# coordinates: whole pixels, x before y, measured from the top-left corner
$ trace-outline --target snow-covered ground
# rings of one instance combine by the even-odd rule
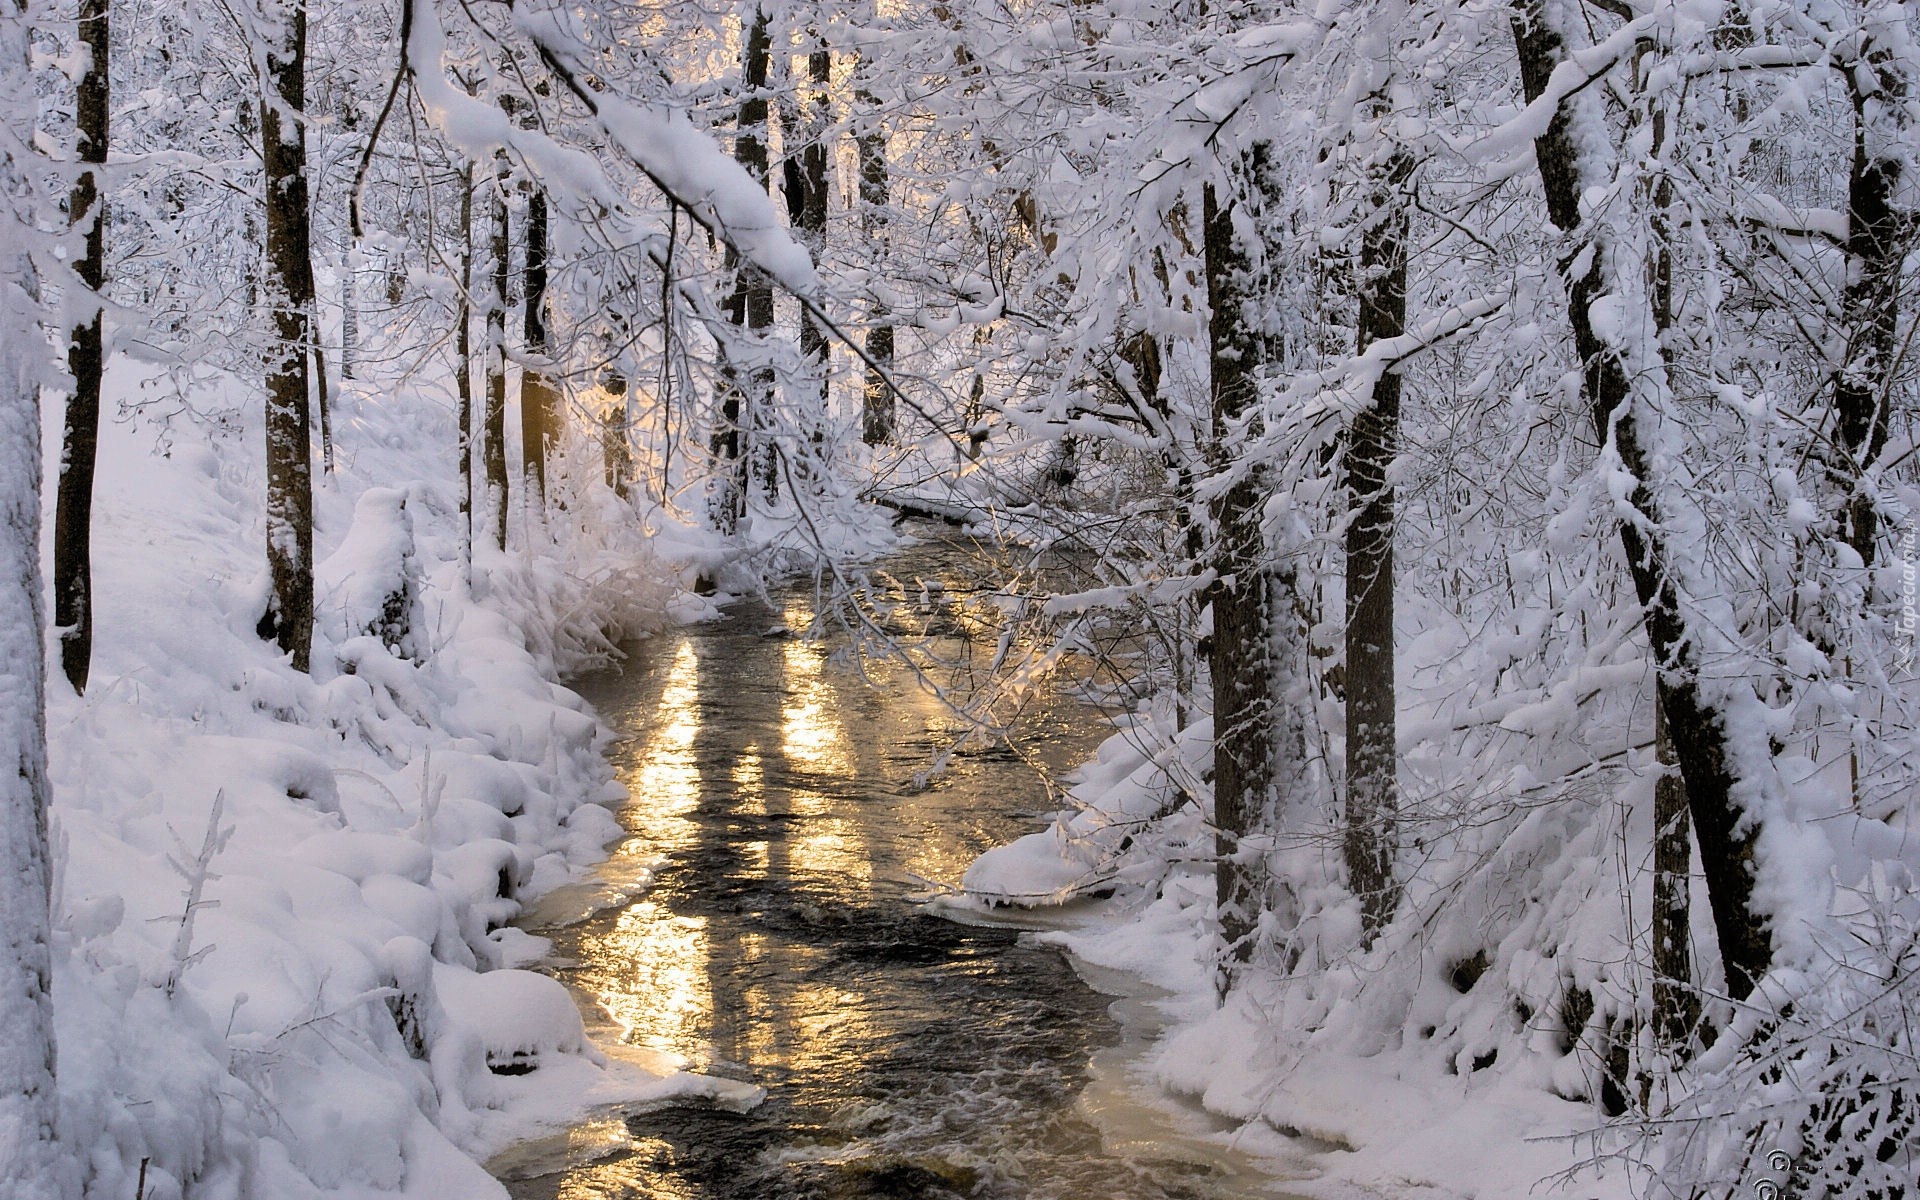
[[[50,683],[59,1077],[66,1137],[83,1158],[89,1195],[126,1198],[482,1197],[505,1194],[477,1163],[514,1139],[568,1122],[592,1105],[685,1089],[670,1063],[606,1058],[583,1040],[578,1012],[560,983],[523,969],[543,944],[504,925],[527,899],[578,872],[619,831],[608,807],[623,797],[602,757],[598,720],[558,679],[608,649],[607,633],[639,633],[695,603],[656,547],[673,543],[603,493],[547,514],[542,537],[522,538],[527,513],[514,509],[514,551],[483,551],[463,578],[450,398],[421,384],[352,386],[334,401],[339,473],[316,481],[318,609],[311,677],[297,673],[255,630],[266,596],[258,406],[233,384],[230,410],[216,420],[184,412],[165,377],[122,364],[109,379],[108,397],[148,401],[144,414],[103,430],[94,537],[97,642],[90,686],[82,699],[55,673]],[[47,452],[58,453],[58,399],[47,405]]]
[[[95,517],[96,653],[85,698],[50,680],[59,1076],[66,1138],[82,1154],[90,1196],[123,1198],[487,1197],[503,1192],[478,1164],[516,1141],[563,1128],[600,1106],[712,1089],[665,1059],[595,1049],[562,985],[526,969],[545,944],[505,925],[531,899],[578,875],[619,831],[609,809],[623,797],[601,753],[604,729],[560,679],[612,651],[610,640],[711,611],[685,590],[698,572],[741,581],[777,568],[799,518],[763,520],[729,552],[700,532],[567,479],[600,471],[593,448],[555,466],[565,498],[542,516],[513,508],[509,553],[484,548],[462,569],[451,400],[429,382],[350,386],[333,412],[340,470],[317,486],[318,611],[311,676],[296,673],[255,629],[266,598],[259,418],[239,385],[202,382],[189,414],[164,376],[121,363],[107,394],[143,407],[104,430]],[[1055,824],[975,862],[959,903],[1045,906],[1110,893],[1078,928],[1050,934],[1085,961],[1158,986],[1168,1030],[1142,1064],[1153,1082],[1240,1123],[1246,1148],[1306,1147],[1297,1193],[1326,1197],[1519,1197],[1560,1181],[1584,1198],[1634,1196],[1648,1178],[1598,1105],[1609,1038],[1636,1019],[1631,909],[1645,902],[1614,866],[1645,857],[1648,774],[1451,828],[1414,871],[1401,917],[1367,949],[1327,831],[1267,850],[1288,894],[1273,897],[1269,944],[1286,948],[1289,970],[1258,962],[1219,1008],[1211,969],[1213,835],[1195,795],[1211,752],[1211,727],[1143,711],[1105,743]],[[1887,826],[1845,812],[1844,798],[1799,785],[1799,804],[1820,814],[1804,912],[1875,872],[1908,905],[1894,868],[1914,853]],[[886,513],[840,505],[806,529],[841,554],[888,542]],[[1696,1065],[1712,1087],[1739,1084],[1738,1026]],[[1807,972],[1799,1010],[1865,1010]],[[46,412],[48,453],[58,451],[58,402]],[[1840,1045],[1840,1018],[1813,1032]],[[1696,903],[1697,943],[1712,932]]]

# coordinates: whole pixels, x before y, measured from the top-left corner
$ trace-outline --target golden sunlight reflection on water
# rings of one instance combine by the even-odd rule
[[[640,649],[625,672],[583,689],[624,737],[610,755],[631,796],[622,817],[630,832],[588,893],[634,899],[546,929],[595,1034],[701,1072],[767,1088],[768,1102],[748,1114],[677,1107],[578,1126],[555,1154],[515,1171],[511,1194],[531,1200],[608,1200],[615,1197],[739,1200],[965,1194],[1083,1200],[1226,1196],[1181,1174],[1164,1190],[1131,1151],[1116,1160],[1072,1113],[1104,1005],[1052,955],[920,913],[909,901],[933,884],[955,884],[976,854],[1037,827],[1027,816],[1061,806],[1043,775],[1086,759],[1105,728],[1094,712],[1035,680],[1014,741],[982,736],[952,754],[948,773],[922,778],[930,763],[972,727],[923,686],[929,681],[968,696],[993,653],[995,627],[965,578],[937,584],[913,574],[873,611],[902,640],[926,634],[911,669],[896,659],[865,659],[860,672],[835,659],[834,644],[791,635],[815,623],[806,599],[788,599],[774,612],[744,604],[716,623],[668,633]],[[541,912],[581,913],[577,900]]]
[[[776,668],[778,687],[756,692],[756,681],[703,656],[709,649],[694,639],[681,639],[667,660],[657,700],[645,715],[643,739],[619,772],[631,795],[627,822],[653,857],[697,849],[702,831],[693,815],[722,802],[740,815],[765,819],[765,836],[741,838],[735,845],[739,868],[750,876],[791,881],[842,901],[868,898],[874,882],[874,864],[861,819],[836,811],[863,758],[844,719],[848,689],[866,685],[831,666],[825,649],[797,638],[767,639],[763,664]],[[752,929],[732,930],[720,947],[706,917],[679,914],[644,896],[606,926],[582,931],[576,948],[599,1008],[619,1026],[627,1043],[676,1056],[694,1070],[714,1070],[772,1061],[792,1065],[830,1050],[856,1016],[831,987],[811,988],[790,981],[779,999],[755,980],[795,969],[796,947],[775,947]],[[790,628],[806,628],[813,615],[799,605],[783,613]]]

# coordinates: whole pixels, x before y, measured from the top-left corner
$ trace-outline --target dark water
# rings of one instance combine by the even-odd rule
[[[1126,1113],[1124,1140],[1089,1117],[1090,1062],[1122,1037],[1105,997],[1086,985],[1059,951],[1027,944],[1015,928],[954,923],[918,904],[937,883],[955,883],[974,854],[1036,828],[1034,817],[1058,807],[1046,780],[1089,754],[1108,728],[1097,712],[1046,683],[993,709],[1013,735],[977,737],[928,780],[929,761],[970,726],[925,689],[929,682],[967,694],[988,656],[1018,660],[1021,638],[999,639],[1007,603],[982,594],[960,543],[920,548],[892,560],[865,617],[921,648],[914,665],[850,653],[849,633],[812,640],[780,632],[805,629],[816,615],[811,588],[732,608],[723,620],[673,632],[636,648],[626,669],[576,683],[622,737],[613,758],[634,799],[622,816],[631,833],[602,872],[603,880],[649,881],[634,899],[543,933],[555,939],[556,975],[606,1016],[596,1037],[680,1057],[689,1069],[764,1087],[767,1099],[744,1113],[701,1102],[617,1115],[577,1136],[572,1152],[502,1170],[516,1198],[659,1197],[707,1200],[877,1197],[1087,1200],[1263,1195],[1264,1178],[1231,1156],[1158,1149],[1153,1114]],[[577,894],[532,919],[556,920]]]

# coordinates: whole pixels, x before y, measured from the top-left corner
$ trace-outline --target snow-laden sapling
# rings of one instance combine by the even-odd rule
[[[196,916],[200,909],[218,907],[219,901],[203,899],[207,883],[220,877],[211,868],[212,862],[225,847],[235,830],[235,826],[220,826],[226,797],[223,789],[217,791],[211,808],[202,844],[198,852],[189,854],[186,845],[174,836],[175,852],[167,856],[168,863],[186,882],[185,902],[169,958],[169,965],[163,988],[169,999],[173,996],[184,973],[216,947],[211,943],[196,950],[193,946],[193,935]]]

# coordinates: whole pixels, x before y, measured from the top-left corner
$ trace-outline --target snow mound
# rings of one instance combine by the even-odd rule
[[[556,1055],[575,1055],[604,1062],[586,1040],[582,1020],[570,993],[561,984],[544,975],[525,970],[503,969],[476,974],[441,964],[434,971],[435,988],[451,1025],[478,1038],[488,1069],[497,1074],[514,1075],[532,1072]]]

